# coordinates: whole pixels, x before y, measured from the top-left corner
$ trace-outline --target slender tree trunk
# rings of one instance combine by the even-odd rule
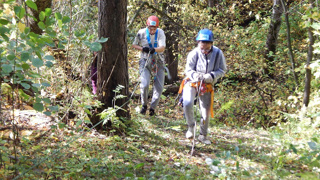
[[[127,27],[126,29],[127,21],[127,0],[99,0],[99,16],[98,20],[99,28],[99,38],[103,37],[108,39],[108,41],[102,44],[102,49],[98,56],[97,69],[97,75],[98,77],[97,82],[98,98],[103,104],[103,109],[107,109],[109,107],[113,107],[115,105],[120,107],[125,110],[117,110],[117,117],[122,117],[129,118],[130,114],[127,103],[129,92],[128,88],[129,84],[127,52]],[[119,84],[125,87],[117,94],[114,91]],[[115,96],[120,94],[128,97],[115,100]]]
[[[280,1],[282,0],[274,0],[272,16],[271,22],[269,26],[269,31],[267,37],[265,55],[265,65],[264,70],[266,74],[273,78],[274,74],[274,56],[276,52],[277,43],[278,35],[280,29],[281,23],[281,17],[283,12],[282,9]]]
[[[207,3],[208,3],[208,7],[212,8],[215,7],[215,6],[218,2],[218,0],[208,0]],[[217,12],[212,10],[211,8],[210,13],[213,17],[214,16],[218,13]]]
[[[311,76],[310,62],[312,61],[313,55],[313,50],[314,38],[311,25],[312,25],[314,19],[310,18],[309,17],[310,25],[308,29],[309,41],[308,54],[306,66],[306,70],[305,85],[304,93],[303,104],[307,107],[309,103],[310,96],[311,82],[312,74]],[[313,7],[314,0],[313,2],[313,0],[309,0],[310,8],[311,10]]]
[[[295,64],[294,57],[291,44],[290,29],[289,19],[288,14],[286,9],[288,8],[286,6],[284,0],[281,0],[281,4],[283,8],[283,10],[285,14],[285,19],[287,27],[287,39],[289,52],[291,64],[291,67],[294,79],[296,86],[298,86],[298,82],[297,77],[295,71]]]
[[[174,81],[178,80],[178,53],[177,55],[178,49],[178,44],[177,37],[179,37],[179,31],[175,25],[169,20],[165,20],[164,22],[165,26],[164,30],[166,34],[166,46],[165,56],[166,54],[165,60],[171,76],[171,80],[166,77],[165,82],[169,84],[173,83]],[[171,0],[169,4],[165,3],[163,8],[164,8],[168,14],[170,14],[177,11],[175,7],[171,6],[176,2]]]

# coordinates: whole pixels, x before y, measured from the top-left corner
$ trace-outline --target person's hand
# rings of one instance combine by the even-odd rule
[[[148,47],[143,47],[142,51],[148,53],[150,52],[150,48]]]
[[[213,79],[210,73],[205,74],[203,75],[203,79],[205,83],[212,83],[213,81]]]
[[[148,49],[150,50],[150,54],[154,54],[155,53],[155,49],[153,48]]]
[[[195,81],[199,81],[203,80],[203,74],[204,73],[196,72],[192,74],[192,79]]]

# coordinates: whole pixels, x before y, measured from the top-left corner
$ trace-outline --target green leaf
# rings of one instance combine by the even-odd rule
[[[76,37],[79,37],[77,38],[85,36],[86,32],[85,34],[85,31],[81,30],[82,31],[75,31],[75,33],[74,33]]]
[[[90,105],[85,105],[84,107],[87,109],[92,109],[92,106]]]
[[[43,30],[44,30],[46,26],[45,25],[42,21],[38,23],[39,28]]]
[[[24,17],[25,13],[26,12],[24,8],[21,8],[18,14],[16,15],[21,19]]]
[[[60,129],[61,129],[67,126],[66,125],[65,123],[60,123],[59,121],[58,126]]]
[[[22,89],[19,89],[19,95],[23,97],[24,100],[27,100],[31,97],[25,93]]]
[[[2,38],[6,41],[8,42],[9,40],[8,36],[7,36],[3,34],[1,34]],[[0,30],[1,32],[1,28],[0,26]]]
[[[133,178],[135,176],[131,173],[127,173],[126,175],[125,173],[125,177],[129,177]]]
[[[42,103],[35,103],[34,102],[33,107],[36,111],[42,112],[44,109],[44,107]]]
[[[62,19],[62,23],[65,23],[63,24],[70,22],[71,20],[68,16],[64,16]]]
[[[235,146],[235,151],[238,152],[240,151],[238,150],[240,150],[238,146]]]
[[[78,121],[77,120],[76,127],[79,127],[82,123],[82,121]]]
[[[26,1],[27,6],[37,11],[38,11],[37,6],[33,1],[29,0]]]
[[[311,141],[312,142],[308,142],[308,144],[310,148],[310,149],[315,150],[317,149],[317,147],[316,143]]]
[[[310,138],[315,142],[318,143],[318,139],[315,137],[314,138]],[[320,116],[320,113],[318,113],[319,114]]]
[[[15,56],[16,55],[10,54],[7,56],[8,61],[9,60],[14,60]]]
[[[40,145],[36,145],[38,146],[33,146],[32,148],[33,150],[37,150],[41,148],[43,146]]]
[[[21,55],[21,60],[23,61],[27,61],[29,58],[29,53],[27,52],[23,52]]]
[[[61,20],[62,19],[62,15],[58,12],[55,13],[55,17],[57,20]]]
[[[44,98],[42,99],[43,101],[44,102],[48,104],[52,103],[50,102],[52,101],[48,98]]]
[[[50,87],[52,85],[48,84],[50,83],[44,82],[43,81],[42,86],[46,87]]]
[[[59,107],[58,109],[58,106],[49,106],[49,108],[48,106],[49,110],[54,111],[58,111]]]
[[[240,165],[238,160],[236,163],[236,166],[237,170],[240,170]]]
[[[99,40],[98,41],[98,42],[103,43],[108,41],[108,38],[103,38],[103,37]]]
[[[291,145],[290,143],[290,150],[291,148],[293,152],[297,154],[297,150],[292,143]]]
[[[10,22],[8,20],[4,19],[0,19],[0,23],[4,25],[6,25]]]
[[[83,42],[86,46],[90,47],[91,43],[89,41],[85,40]]]
[[[36,83],[32,84],[32,86],[36,88],[40,88],[41,87],[40,84]],[[35,78],[37,77],[31,76]]]
[[[88,124],[91,124],[91,121],[89,119],[85,119],[84,122]]]
[[[44,58],[44,59],[49,60],[55,60],[53,56],[51,55],[46,55]]]
[[[49,111],[45,111],[44,114],[48,116],[51,116],[51,112]]]
[[[219,160],[213,160],[212,165],[217,166],[221,163]]]
[[[310,26],[313,28],[319,30],[320,28],[320,23],[314,23]]]
[[[144,166],[144,163],[140,163],[136,165],[135,168],[138,169]]]
[[[43,66],[44,62],[43,64],[43,61],[38,58],[34,58],[32,61],[32,65],[39,68],[39,67]]]
[[[46,61],[45,66],[51,68],[53,65],[54,64],[50,61]]]
[[[45,12],[41,11],[39,15],[39,19],[40,21],[44,21],[46,14],[45,16]]]
[[[43,100],[41,98],[37,97],[36,96],[35,102],[37,103],[39,103]]]
[[[30,89],[31,86],[29,84],[25,83],[19,83],[26,89]]]
[[[246,176],[250,176],[250,173],[249,172],[245,170],[245,171],[242,172],[242,174]]]
[[[51,14],[52,12],[52,9],[50,8],[46,8],[45,10],[45,14],[48,18]]]
[[[20,13],[21,9],[21,7],[19,6],[15,6],[14,9],[15,14],[19,15],[18,14]]]
[[[90,50],[95,51],[100,51],[102,49],[102,45],[100,43],[96,42],[92,43],[90,46]]]
[[[13,68],[11,64],[3,64],[2,67],[2,71],[5,73],[11,73],[13,70]]]

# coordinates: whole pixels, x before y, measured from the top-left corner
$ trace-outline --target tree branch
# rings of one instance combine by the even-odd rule
[[[127,27],[129,29],[132,25],[134,21],[139,14],[143,7],[146,6],[151,9],[154,10],[163,17],[169,18],[167,19],[173,23],[178,26],[187,34],[185,29],[186,28],[177,23],[170,17],[167,14],[153,6],[154,5],[151,5],[147,2],[145,0],[145,3],[144,1],[134,15]]]

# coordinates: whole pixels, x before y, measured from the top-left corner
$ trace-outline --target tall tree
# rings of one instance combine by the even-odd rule
[[[165,60],[168,66],[169,71],[171,76],[171,79],[166,78],[166,83],[170,84],[174,81],[178,80],[178,44],[177,37],[179,37],[179,27],[174,24],[175,23],[170,20],[171,19],[165,18],[164,24],[165,26],[164,30],[166,34],[166,41],[167,39],[166,46],[166,53],[165,51],[166,58]],[[163,3],[163,8],[166,12],[168,14],[177,13],[177,8],[173,5],[176,4],[175,0],[170,0],[166,3]]]
[[[309,103],[310,96],[311,82],[311,75],[310,62],[312,61],[313,55],[313,46],[315,41],[314,38],[311,25],[312,25],[313,21],[312,17],[310,17],[309,20],[310,23],[308,29],[309,42],[308,53],[307,61],[306,66],[305,86],[304,93],[303,104],[307,107]],[[313,6],[314,0],[309,0],[310,7],[309,10],[312,10],[313,8]]]
[[[281,0],[274,0],[273,9],[271,20],[271,22],[269,26],[269,29],[267,37],[265,55],[264,53],[266,67],[265,65],[264,69],[265,73],[271,77],[273,77],[274,65],[274,56],[276,51],[277,43],[278,36],[281,24],[281,18],[283,11],[283,9],[281,5]]]
[[[102,44],[102,49],[98,55],[97,69],[98,81],[97,79],[98,94],[98,98],[103,104],[102,110],[115,105],[123,108],[116,113],[118,117],[122,117],[129,118],[130,114],[126,103],[128,99],[127,97],[115,100],[115,95],[123,95],[128,96],[129,92],[128,73],[127,46],[127,27],[126,29],[127,21],[127,0],[100,0],[98,6],[99,6],[98,29],[99,38],[103,37],[108,38],[108,41]],[[122,85],[124,88],[121,89],[119,93],[115,93],[114,90],[118,85]],[[95,119],[93,123],[98,121]]]

